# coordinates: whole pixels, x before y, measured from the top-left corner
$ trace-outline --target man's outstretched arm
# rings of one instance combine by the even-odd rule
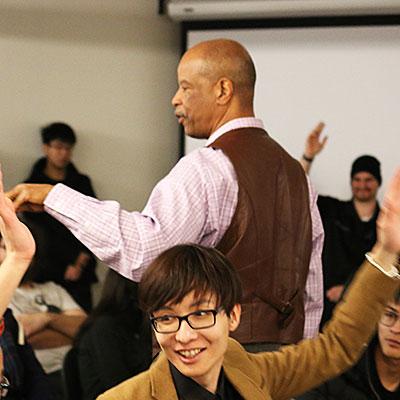
[[[94,254],[113,269],[130,279],[138,281],[147,265],[164,250],[179,243],[193,242],[213,247],[219,242],[229,225],[236,207],[238,187],[233,167],[222,152],[209,148],[203,148],[180,160],[170,173],[156,185],[143,212],[127,212],[115,201],[100,201],[75,191],[60,183],[53,188],[41,184],[36,194],[34,185],[19,185],[8,193],[18,208],[23,208],[27,205],[33,209],[39,206],[64,225]]]

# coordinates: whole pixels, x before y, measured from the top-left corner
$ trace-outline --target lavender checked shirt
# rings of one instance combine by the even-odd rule
[[[205,246],[214,247],[219,243],[230,224],[236,208],[238,197],[238,185],[234,169],[229,159],[220,150],[204,147],[192,152],[180,160],[165,178],[155,186],[145,207],[142,212],[129,212],[122,209],[117,201],[101,201],[84,195],[62,184],[57,184],[50,192],[45,200],[45,210],[62,223],[86,246],[100,259],[121,274],[135,281],[139,281],[144,270],[163,250],[180,243],[197,243]],[[316,203],[317,196],[309,181],[310,205],[312,224],[312,252],[305,296],[305,321],[304,338],[314,337],[318,331],[323,305],[323,289],[321,256],[323,241],[323,229]],[[240,127],[254,127],[263,128],[262,120],[254,118],[241,118],[230,121],[213,133],[207,141],[207,146],[222,135]]]

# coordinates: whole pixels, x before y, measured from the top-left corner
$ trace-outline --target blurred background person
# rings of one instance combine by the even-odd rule
[[[41,244],[41,239],[35,235],[37,251],[19,286],[13,295],[9,306],[22,328],[28,342],[34,350],[35,354],[46,374],[56,399],[62,399],[63,395],[62,377],[61,372],[65,355],[72,346],[73,340],[83,322],[86,318],[86,313],[74,300],[70,294],[61,286],[46,279],[47,268],[43,267],[41,256],[46,253],[41,250],[47,246]]]
[[[367,252],[371,249],[376,240],[376,222],[380,209],[377,197],[378,191],[382,181],[380,163],[375,157],[368,155],[362,155],[354,160],[351,167],[350,179],[352,198],[344,201],[333,197],[319,195],[317,202],[325,232],[325,238],[322,256],[324,281],[324,309],[321,326],[330,319],[332,311],[342,294],[346,281],[350,279],[358,268]],[[300,162],[308,174],[315,156],[320,153],[326,144],[327,138],[321,137],[325,124],[319,123],[306,139],[304,152]]]
[[[331,380],[301,396],[297,397],[297,400],[394,400],[400,399],[400,291],[398,291],[393,300],[389,302],[378,324],[377,336],[371,341],[367,349],[359,361],[348,371],[336,378]]]
[[[151,328],[147,317],[137,306],[137,283],[123,277],[113,270],[109,270],[104,283],[100,301],[82,327],[75,341],[78,352],[79,373],[83,395],[83,400],[95,400],[99,394],[127,379],[147,369],[151,363],[152,352]]]
[[[97,281],[95,273],[96,262],[94,257],[85,246],[80,243],[64,226],[45,212],[37,214],[31,213],[24,213],[27,221],[31,221],[41,227],[45,241],[47,245],[48,263],[47,280],[56,282],[64,287],[81,307],[88,311],[92,308],[91,285]],[[62,122],[54,122],[41,129],[42,147],[44,156],[35,162],[29,176],[25,182],[51,184],[62,183],[88,196],[96,197],[89,177],[80,173],[72,162],[73,150],[77,140],[74,130],[68,125]]]

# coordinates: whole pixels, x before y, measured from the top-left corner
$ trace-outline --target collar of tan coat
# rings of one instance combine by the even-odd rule
[[[264,384],[264,380],[254,363],[250,361],[250,357],[236,341],[230,339],[227,354],[224,360],[223,367],[227,378],[244,399],[261,400],[269,399],[261,389]],[[149,371],[151,386],[152,398],[159,400],[178,400],[172,379],[167,359],[162,352],[159,357],[152,366]]]

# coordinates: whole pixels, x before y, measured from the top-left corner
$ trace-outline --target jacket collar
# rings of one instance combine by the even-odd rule
[[[265,400],[266,396],[261,388],[264,381],[257,369],[251,361],[247,352],[234,340],[230,338],[227,353],[223,365],[226,377],[244,399],[259,400]],[[161,352],[150,368],[149,373],[150,377],[152,398],[159,400],[178,400],[177,394],[174,385],[167,358],[163,352]]]

